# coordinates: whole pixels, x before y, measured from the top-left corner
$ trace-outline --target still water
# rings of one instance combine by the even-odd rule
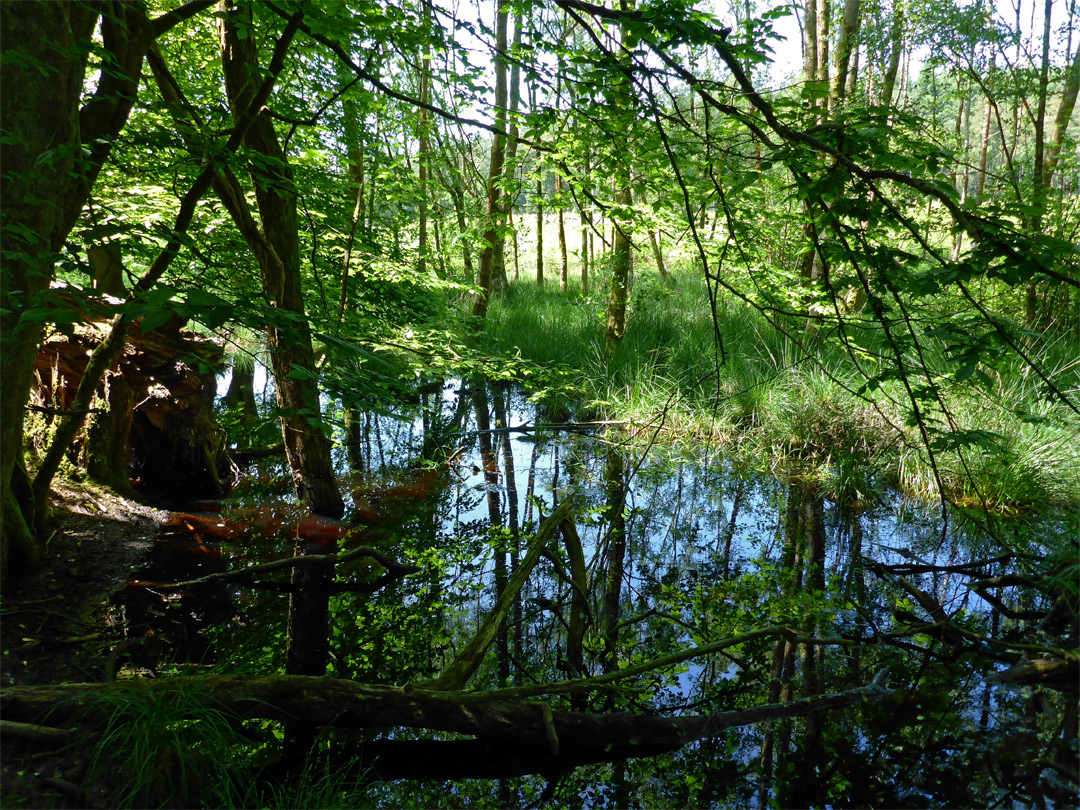
[[[1045,550],[1076,534],[1075,515],[1009,522],[914,504],[874,485],[832,501],[812,485],[732,470],[719,446],[677,451],[652,443],[647,429],[632,443],[621,433],[536,409],[519,391],[503,386],[452,381],[432,387],[392,417],[354,411],[351,432],[339,434],[335,460],[350,508],[343,527],[305,520],[280,458],[254,464],[227,501],[178,512],[123,604],[131,629],[154,637],[141,666],[165,672],[197,666],[236,672],[286,671],[290,603],[288,576],[245,586],[211,581],[177,590],[157,586],[291,556],[297,548],[343,551],[367,545],[420,570],[370,592],[383,570],[366,559],[343,563],[318,590],[325,606],[326,674],[372,683],[420,683],[437,677],[471,638],[523,561],[540,521],[564,500],[573,499],[572,518],[531,571],[469,688],[485,689],[595,676],[756,630],[786,625],[792,633],[756,636],[714,654],[692,658],[626,680],[621,691],[551,698],[551,709],[689,718],[818,698],[864,686],[887,667],[892,695],[842,708],[739,725],[695,740],[674,752],[527,775],[509,768],[504,778],[475,779],[469,766],[448,783],[447,764],[412,762],[415,779],[380,782],[370,787],[372,804],[438,806],[839,806],[878,807],[1073,806],[1077,787],[1076,591],[1034,575]],[[363,738],[371,751],[379,741],[447,736],[402,729],[369,729]]]

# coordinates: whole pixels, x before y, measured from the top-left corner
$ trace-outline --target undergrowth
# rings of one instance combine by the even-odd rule
[[[259,728],[245,728],[244,721],[197,686],[155,691],[133,682],[128,688],[112,689],[79,707],[76,713],[91,745],[82,786],[85,795],[96,799],[98,805],[121,808],[182,807],[348,808],[366,805],[367,788],[361,768],[347,766],[333,771],[316,763],[287,778],[275,773],[268,781],[263,770],[280,745],[280,726],[268,721],[256,721]]]
[[[85,787],[88,793],[102,796],[113,807],[189,807],[226,805],[237,788],[233,783],[236,750],[243,738],[238,730],[239,720],[199,689],[174,689],[159,694],[133,683],[130,688],[109,691],[83,710],[83,719],[93,728],[95,742],[88,764]]]

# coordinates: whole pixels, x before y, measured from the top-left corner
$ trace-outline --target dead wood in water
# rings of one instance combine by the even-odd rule
[[[7,720],[33,720],[48,712],[52,724],[77,715],[85,718],[96,701],[118,690],[135,690],[162,697],[177,689],[195,691],[240,719],[267,719],[284,721],[301,716],[315,725],[345,728],[408,728],[455,732],[474,736],[473,745],[421,742],[414,748],[367,742],[353,753],[378,756],[373,773],[384,778],[451,778],[451,763],[458,762],[468,776],[499,775],[497,768],[526,772],[670,752],[695,741],[722,734],[726,729],[882,699],[890,695],[884,669],[867,685],[828,696],[705,715],[672,717],[622,712],[585,712],[553,711],[547,701],[485,700],[485,693],[465,693],[361,683],[333,678],[289,675],[185,677],[122,683],[8,687],[0,697],[0,710]],[[460,753],[488,751],[489,761],[467,763]],[[445,750],[447,757],[425,757],[427,765],[412,756]],[[585,679],[578,686],[585,691],[594,687]],[[347,748],[333,752],[347,756]]]
[[[250,583],[265,574],[286,568],[290,569],[308,566],[327,567],[363,557],[371,558],[387,570],[393,579],[419,572],[419,567],[399,563],[376,549],[364,546],[342,554],[320,554],[308,556],[297,556],[249,566],[238,570],[211,574],[194,579],[172,583],[145,582],[136,580],[129,584],[138,587],[150,587],[156,590],[173,590],[189,588],[200,584],[233,582]]]
[[[479,667],[485,653],[495,639],[499,625],[509,613],[517,596],[527,581],[533,569],[539,562],[549,541],[564,519],[570,515],[575,499],[568,496],[540,525],[528,552],[503,590],[496,605],[474,636],[455,660],[439,677],[428,685],[437,689],[461,689]]]

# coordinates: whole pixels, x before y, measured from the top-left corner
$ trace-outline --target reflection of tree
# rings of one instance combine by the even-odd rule
[[[951,806],[989,804],[1002,796],[1044,796],[1047,804],[1064,801],[1047,774],[1067,785],[1075,757],[1076,703],[1077,658],[1060,646],[1076,616],[1059,582],[1022,571],[1023,558],[955,533],[936,556],[937,534],[876,527],[855,505],[831,505],[808,483],[752,483],[715,470],[679,470],[672,461],[652,458],[630,479],[626,460],[608,443],[547,436],[531,445],[527,504],[518,504],[508,421],[515,415],[504,390],[488,390],[465,401],[482,431],[475,443],[486,468],[484,491],[467,485],[410,526],[404,548],[423,557],[424,572],[368,598],[344,593],[335,614],[334,673],[359,680],[334,686],[338,707],[360,693],[370,714],[339,712],[326,722],[368,725],[363,752],[354,747],[355,731],[320,730],[334,764],[362,754],[370,775],[388,779],[497,779],[603,762],[605,767],[564,775],[559,801],[600,782],[604,800],[667,806],[770,804],[910,805],[913,789]],[[542,790],[538,784],[505,782],[461,787],[481,805],[514,805]],[[883,667],[890,667],[897,691],[876,701],[842,702]],[[426,445],[399,423],[381,427],[388,448]],[[289,710],[313,699],[307,718],[321,722],[329,695],[305,687]],[[492,526],[521,531],[495,553],[503,572],[491,578]],[[560,488],[559,511],[536,529],[529,511],[552,509],[543,502],[553,482]],[[692,740],[688,719],[700,718],[707,735]],[[373,726],[410,728],[374,739]],[[424,431],[437,429],[434,402]],[[469,740],[446,741],[441,732],[469,735]],[[558,447],[558,481],[551,480]]]
[[[495,595],[498,600],[503,594],[507,585],[506,540],[501,509],[498,459],[495,453],[487,382],[477,378],[471,387],[477,425],[490,528],[490,535],[494,557]],[[504,616],[499,624],[496,643],[496,653],[498,668],[498,677],[501,684],[508,684],[510,679],[509,640],[509,620]]]
[[[605,519],[608,527],[604,542],[607,563],[602,606],[602,618],[604,649],[604,672],[612,672],[617,668],[620,619],[620,602],[623,582],[626,547],[626,521],[625,517],[626,499],[626,465],[623,456],[614,445],[608,445],[605,457],[605,490],[606,498]]]

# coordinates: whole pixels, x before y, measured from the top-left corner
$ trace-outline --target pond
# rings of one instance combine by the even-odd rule
[[[677,749],[640,757],[625,748],[586,764],[524,763],[494,748],[461,756],[421,745],[421,739],[461,740],[458,734],[371,727],[351,739],[372,782],[369,801],[381,806],[845,806],[1074,806],[1077,763],[1077,640],[1075,588],[1034,575],[1045,550],[1076,537],[1076,513],[1008,522],[983,515],[910,503],[883,487],[838,504],[813,486],[734,470],[718,446],[677,453],[647,439],[545,412],[507,386],[453,381],[425,388],[416,404],[389,417],[363,412],[335,460],[351,507],[343,526],[304,517],[281,459],[262,460],[223,504],[196,504],[175,515],[147,567],[122,596],[123,619],[137,640],[128,667],[162,674],[208,667],[225,672],[302,672],[397,686],[430,682],[454,662],[519,572],[526,575],[468,688],[491,689],[591,678],[731,638],[733,645],[619,680],[619,687],[546,698],[549,710],[692,719],[823,699],[865,686],[887,668],[890,694],[795,716],[774,715],[699,734]],[[240,583],[211,579],[177,589],[166,586],[304,552],[351,551],[363,545],[416,570],[394,577],[367,557],[339,563],[330,575],[277,574]],[[526,562],[541,520],[566,500],[573,506],[533,568]]]

